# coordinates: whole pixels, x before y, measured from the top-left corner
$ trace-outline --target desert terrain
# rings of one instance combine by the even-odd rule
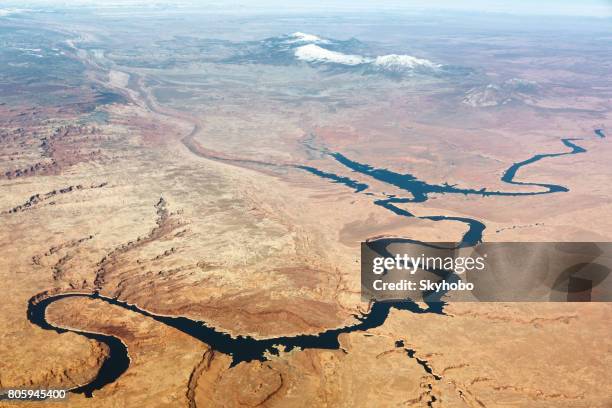
[[[520,26],[508,16],[492,21],[477,15],[458,22],[448,16],[345,15],[341,16],[257,15],[113,7],[18,11],[0,15],[3,65],[0,70],[0,275],[1,279],[0,388],[54,388],[74,390],[62,407],[404,406],[428,407],[608,407],[612,405],[611,304],[605,303],[472,303],[379,305],[361,301],[359,268],[360,242],[380,236],[407,237],[424,241],[610,241],[612,237],[612,146],[612,78],[608,22],[573,20],[569,29],[564,20],[543,28],[529,19]],[[503,178],[510,167],[539,154],[554,155],[520,168],[511,183]],[[416,182],[408,186],[381,176],[383,169]],[[572,151],[561,139],[569,138],[585,152],[553,156]],[[564,191],[547,191],[542,184],[563,186]],[[45,402],[18,402],[18,406],[40,406]]]

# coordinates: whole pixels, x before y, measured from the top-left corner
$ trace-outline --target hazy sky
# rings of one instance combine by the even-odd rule
[[[258,9],[316,11],[326,10],[359,11],[416,11],[429,9],[486,12],[498,12],[516,14],[592,16],[599,17],[612,17],[612,0],[428,0],[312,0],[308,1],[274,0],[20,0],[5,0],[0,3],[0,8],[9,6],[16,7],[39,6],[51,4],[72,6],[82,4],[108,6],[122,6],[138,4],[149,7],[174,4],[184,6],[192,6],[197,5],[203,8],[216,9],[230,9],[239,10]]]

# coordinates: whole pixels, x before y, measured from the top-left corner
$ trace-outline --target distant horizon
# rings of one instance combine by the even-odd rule
[[[572,0],[548,0],[540,1],[535,4],[529,1],[487,0],[469,0],[460,2],[449,0],[424,1],[420,0],[405,1],[389,0],[378,2],[367,0],[335,0],[315,2],[293,2],[289,3],[276,0],[240,0],[234,1],[216,0],[169,0],[152,3],[144,0],[130,0],[126,1],[108,0],[31,0],[29,1],[7,1],[0,8],[15,8],[26,9],[30,7],[64,7],[87,6],[114,7],[134,7],[139,6],[150,8],[173,6],[184,8],[205,7],[211,11],[219,11],[228,10],[242,12],[271,10],[293,12],[301,11],[320,12],[324,11],[345,12],[371,12],[375,11],[388,12],[415,12],[430,11],[453,12],[497,13],[517,15],[548,16],[564,16],[612,18],[612,0],[585,0],[580,2]]]

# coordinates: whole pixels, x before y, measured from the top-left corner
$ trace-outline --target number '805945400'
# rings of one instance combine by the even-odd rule
[[[0,400],[61,400],[67,398],[67,391],[58,389],[4,389],[0,394]]]

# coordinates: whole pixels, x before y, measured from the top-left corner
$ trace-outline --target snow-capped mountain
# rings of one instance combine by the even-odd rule
[[[329,40],[324,39],[315,35],[300,32],[296,32],[289,35],[290,38],[285,41],[288,43],[312,43],[317,44],[315,43],[329,44]]]
[[[423,67],[431,69],[437,69],[442,67],[442,65],[434,63],[426,59],[418,58],[408,55],[388,54],[390,55],[377,56],[373,63],[373,64],[388,70],[411,69],[419,67]]]
[[[363,64],[371,63],[372,59],[357,55],[346,54],[339,52],[329,50],[321,47],[315,44],[308,44],[296,48],[294,54],[297,59],[312,63],[329,63],[347,65],[351,66]]]
[[[249,63],[279,65],[307,64],[316,67],[326,67],[336,72],[340,70],[348,70],[365,74],[382,74],[395,77],[401,77],[415,75],[433,75],[450,74],[460,72],[456,67],[451,67],[422,58],[410,55],[393,54],[381,55],[376,55],[370,46],[356,39],[342,40],[337,40],[303,32],[294,33],[268,38],[263,40],[237,44],[238,53],[224,61],[231,63]]]
[[[299,42],[301,45],[293,50],[294,57],[299,60],[314,64],[333,64],[351,66],[357,66],[361,65],[370,70],[387,71],[395,73],[420,70],[423,74],[426,70],[433,71],[439,69],[443,66],[423,58],[419,58],[409,55],[403,55],[393,54],[377,56],[366,56],[354,53],[339,52],[336,48],[348,48],[346,47],[337,47],[342,44],[336,41],[319,37],[314,35],[298,32],[289,35],[290,39],[286,40],[285,43],[293,44]]]

